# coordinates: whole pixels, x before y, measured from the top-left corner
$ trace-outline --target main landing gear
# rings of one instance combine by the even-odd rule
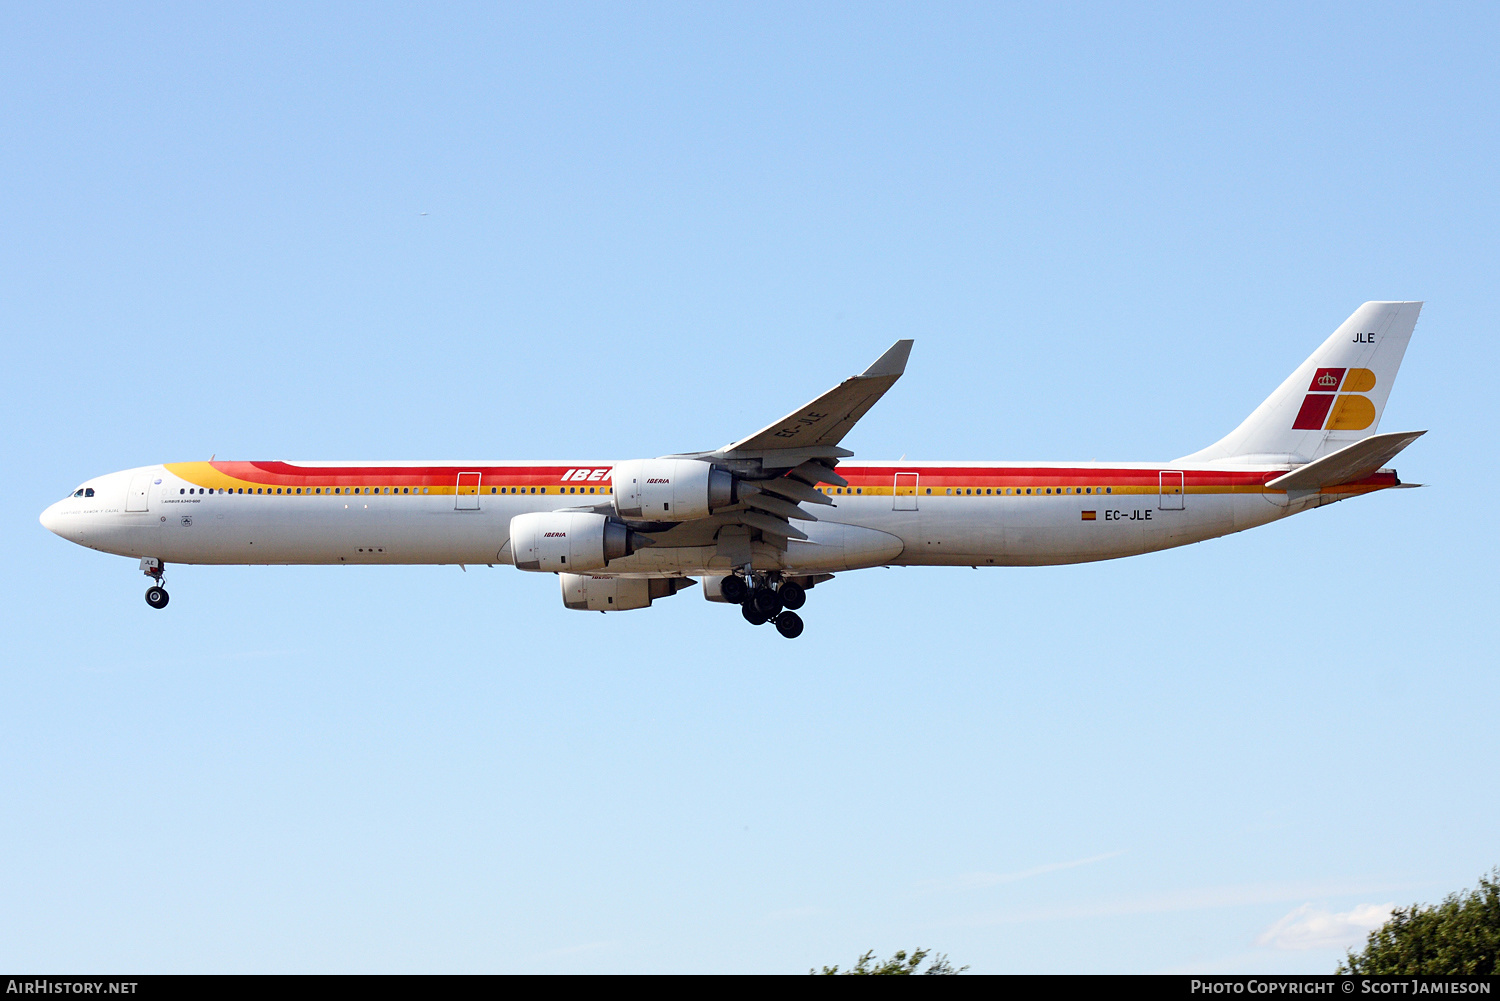
[[[806,600],[806,590],[793,581],[785,581],[767,576],[753,579],[753,586],[737,575],[726,577],[721,583],[721,594],[728,602],[740,605],[744,619],[753,625],[762,625],[771,621],[782,636],[791,639],[801,635],[804,628],[803,620],[794,610],[802,607]]]
[[[153,585],[146,590],[145,599],[150,606],[156,609],[161,609],[166,607],[169,601],[169,595],[163,586],[165,583],[164,568],[160,560],[152,558],[143,558],[140,565],[142,572],[154,581]]]

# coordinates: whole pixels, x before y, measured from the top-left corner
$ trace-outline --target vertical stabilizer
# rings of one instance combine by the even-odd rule
[[[1419,302],[1368,302],[1361,306],[1236,429],[1209,447],[1178,460],[1181,464],[1227,460],[1301,463],[1311,461],[1376,433],[1387,399],[1423,304]]]

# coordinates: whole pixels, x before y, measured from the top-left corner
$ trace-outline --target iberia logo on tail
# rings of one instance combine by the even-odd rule
[[[1369,392],[1376,384],[1376,377],[1372,370],[1361,368],[1318,368],[1314,374],[1306,396],[1293,425],[1295,430],[1364,430],[1372,424],[1376,415],[1375,407],[1368,397],[1360,394]]]

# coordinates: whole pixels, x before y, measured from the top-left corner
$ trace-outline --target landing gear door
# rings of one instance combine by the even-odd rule
[[[902,511],[913,511],[918,509],[918,496],[919,474],[914,472],[900,472],[895,474],[893,494],[893,510]]]
[[[460,472],[457,477],[455,510],[480,510],[480,490],[482,474],[478,472]]]
[[[1185,506],[1184,472],[1179,471],[1159,471],[1159,508],[1163,510],[1183,510]]]
[[[146,472],[136,474],[132,477],[126,495],[125,512],[143,513],[149,511],[149,494],[152,481],[152,473]]]

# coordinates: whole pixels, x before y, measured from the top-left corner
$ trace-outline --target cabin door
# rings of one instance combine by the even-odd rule
[[[152,473],[138,473],[132,477],[128,488],[124,511],[129,512],[147,512],[149,508],[149,493],[152,481]]]
[[[480,488],[482,476],[481,472],[460,472],[457,477],[455,510],[480,510]]]
[[[1180,471],[1160,471],[1159,476],[1159,508],[1163,510],[1184,510],[1185,503],[1184,473]]]
[[[918,510],[918,495],[919,473],[909,473],[896,473],[894,478],[893,501],[893,510],[902,511]]]

